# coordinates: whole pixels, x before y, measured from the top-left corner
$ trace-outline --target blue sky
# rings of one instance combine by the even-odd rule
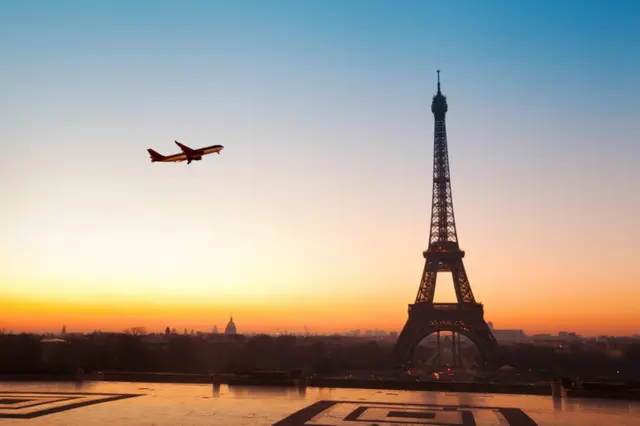
[[[473,289],[499,312],[506,286],[518,285],[508,299],[513,307],[544,297],[538,282],[566,282],[558,297],[559,304],[578,292],[595,301],[607,281],[611,297],[631,299],[640,275],[633,264],[637,255],[640,176],[640,2],[568,1],[314,1],[303,2],[129,1],[0,1],[0,139],[5,160],[0,170],[0,273],[6,294],[96,294],[95,287],[118,294],[147,294],[152,289],[163,297],[172,297],[179,276],[189,283],[184,291],[239,299],[248,295],[338,293],[347,298],[366,292],[396,299],[390,310],[415,298],[428,231],[432,141],[431,97],[435,90],[435,69],[442,69],[442,87],[449,100],[448,129],[454,199],[460,242],[470,255],[467,262]],[[224,153],[193,164],[150,164],[146,148],[172,154],[175,138],[193,147],[223,143]],[[93,279],[102,285],[77,287]],[[267,289],[255,284],[264,278]]]

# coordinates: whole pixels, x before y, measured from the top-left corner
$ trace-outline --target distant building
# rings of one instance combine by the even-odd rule
[[[556,336],[552,336],[551,334],[545,333],[541,333],[543,334],[536,334],[532,336],[532,339],[535,340],[543,340],[560,339]]]
[[[526,341],[528,337],[524,331],[520,329],[508,329],[500,330],[495,328],[492,322],[488,322],[487,324],[497,340],[501,343],[510,343]]]
[[[228,335],[233,335],[237,334],[237,331],[236,326],[233,320],[232,315],[225,329],[225,334]]]
[[[493,332],[496,339],[501,343],[506,343],[521,342],[527,340],[527,337],[523,330],[518,329],[514,329],[498,330],[494,329]]]
[[[218,334],[218,330],[216,325],[214,325],[212,331],[213,334]]]
[[[559,337],[566,340],[573,341],[580,340],[580,336],[573,332],[560,331],[558,334],[558,338]]]

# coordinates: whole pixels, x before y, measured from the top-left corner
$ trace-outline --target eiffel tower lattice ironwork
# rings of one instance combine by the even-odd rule
[[[448,108],[446,97],[442,94],[440,86],[440,71],[438,70],[438,90],[432,101],[432,112],[434,116],[434,144],[432,204],[429,246],[423,253],[425,264],[415,303],[409,306],[409,318],[398,338],[394,350],[395,361],[399,365],[406,366],[411,363],[415,348],[422,339],[435,332],[448,331],[466,336],[476,345],[487,364],[494,364],[499,358],[499,345],[484,318],[483,305],[476,302],[463,263],[464,252],[459,248],[453,205],[448,153],[445,118]],[[434,297],[438,272],[451,272],[458,303],[434,303]]]

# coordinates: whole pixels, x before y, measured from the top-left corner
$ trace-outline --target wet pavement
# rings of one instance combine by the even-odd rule
[[[304,390],[283,388],[215,386],[211,385],[105,382],[63,383],[16,383],[0,382],[0,425],[42,426],[82,425],[193,425],[215,425],[234,426],[257,425],[298,426],[304,425],[343,426],[437,425],[486,426],[609,425],[640,426],[640,402],[622,401],[586,398],[573,398],[556,400],[546,396],[346,389],[308,388]]]

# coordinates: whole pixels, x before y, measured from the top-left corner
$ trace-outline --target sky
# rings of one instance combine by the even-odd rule
[[[407,305],[415,300],[428,243],[433,145],[433,116],[430,109],[438,68],[449,105],[447,125],[454,206],[460,243],[475,299],[484,304],[485,318],[499,329],[523,329],[528,333],[572,331],[587,335],[640,333],[640,166],[640,3],[636,1],[332,1],[31,1],[0,0],[0,148],[0,329],[19,331],[57,331],[66,323],[68,331],[119,330],[137,325],[158,332],[167,326],[203,330],[224,326],[232,313],[239,332],[309,331],[328,332],[373,328],[400,331],[407,318]],[[197,163],[150,163],[147,147],[165,154],[177,152],[176,139],[194,148],[222,143],[224,150]],[[455,296],[449,274],[439,274],[435,301],[453,301]]]

